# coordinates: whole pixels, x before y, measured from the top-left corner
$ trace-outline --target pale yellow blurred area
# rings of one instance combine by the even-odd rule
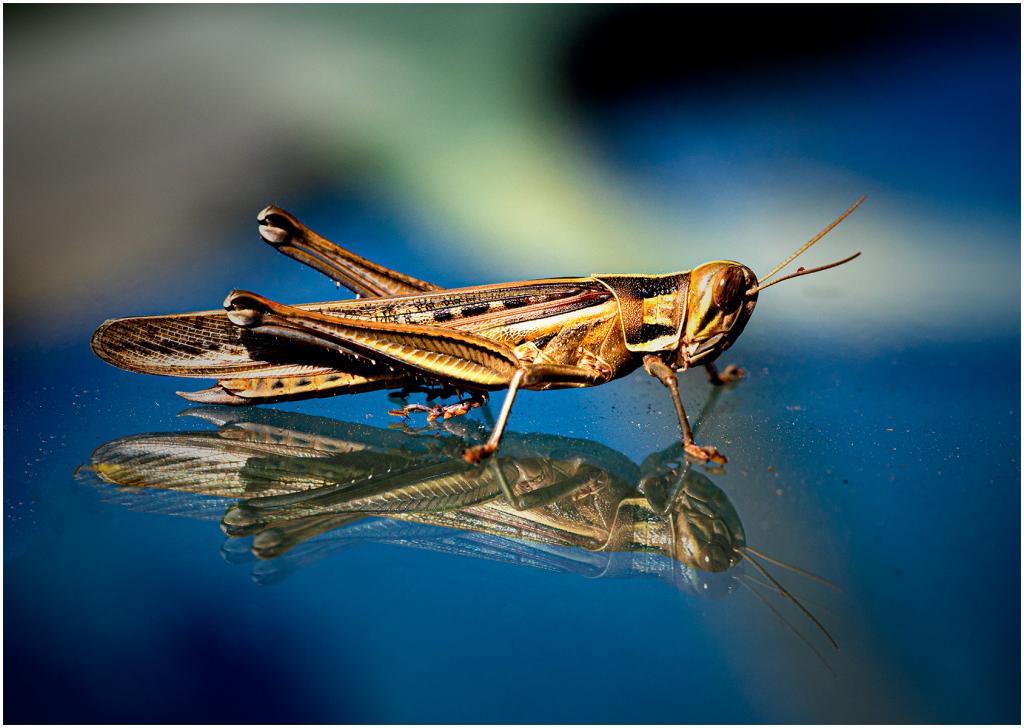
[[[413,221],[453,233],[441,255],[475,262],[494,279],[599,272],[662,272],[685,269],[706,259],[735,258],[764,272],[866,191],[870,202],[805,259],[813,266],[862,249],[865,256],[846,269],[771,290],[773,315],[805,321],[808,311],[854,328],[901,320],[929,325],[972,314],[957,300],[969,295],[977,306],[996,305],[1019,280],[1000,260],[963,253],[963,241],[1006,232],[983,219],[952,226],[930,219],[928,210],[841,170],[811,163],[792,168],[792,181],[736,181],[723,189],[687,185],[670,199],[610,169],[566,108],[552,73],[562,47],[594,10],[583,7],[483,6],[175,7],[66,9],[5,36],[5,300],[8,326],[47,320],[45,331],[62,338],[81,335],[82,327],[127,311],[100,310],[96,290],[131,291],[200,269],[215,247],[221,263],[251,250],[220,251],[222,238],[268,202],[339,183],[378,196]],[[940,257],[949,251],[957,261],[956,276]],[[944,281],[943,296],[933,296],[937,277]],[[374,257],[372,240],[357,250]]]

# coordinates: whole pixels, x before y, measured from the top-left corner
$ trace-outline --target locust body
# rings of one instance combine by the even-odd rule
[[[223,404],[253,404],[392,388],[442,387],[482,395],[494,390],[509,390],[487,444],[468,449],[464,457],[472,463],[496,451],[517,390],[596,386],[627,375],[641,366],[670,390],[680,422],[686,453],[700,460],[726,461],[716,448],[695,445],[674,374],[704,364],[713,383],[725,382],[712,363],[737,340],[755,308],[759,291],[782,280],[832,267],[851,259],[767,281],[860,205],[860,201],[773,271],[760,283],[751,269],[735,261],[714,261],[683,272],[652,276],[612,274],[513,282],[447,290],[365,260],[314,233],[285,211],[269,206],[258,215],[261,237],[283,253],[321,271],[363,297],[351,300],[288,306],[246,291],[233,291],[224,302],[225,311],[108,320],[92,335],[92,349],[102,358],[119,367],[138,372],[191,377],[217,377],[216,387],[180,395],[194,401]],[[480,400],[470,399],[443,414],[460,414]]]

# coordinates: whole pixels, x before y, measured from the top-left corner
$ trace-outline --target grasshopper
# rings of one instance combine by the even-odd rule
[[[749,320],[761,291],[778,283],[845,264],[861,254],[772,279],[861,205],[863,197],[760,280],[747,265],[727,260],[710,261],[687,271],[659,275],[609,274],[522,281],[446,289],[384,267],[352,253],[313,232],[287,211],[270,205],[258,214],[260,237],[280,252],[321,272],[357,294],[357,299],[287,306],[245,290],[233,290],[224,301],[224,310],[107,320],[92,334],[91,349],[104,360],[129,371],[187,377],[217,377],[218,384],[200,392],[177,393],[192,401],[220,404],[257,404],[391,388],[445,387],[472,396],[441,409],[412,404],[397,413],[428,409],[432,417],[463,414],[494,390],[508,390],[487,442],[464,450],[465,460],[474,463],[496,452],[518,391],[597,386],[642,368],[668,388],[676,411],[686,454],[699,461],[727,462],[716,447],[696,444],[679,392],[675,373],[703,364],[712,384],[723,384],[743,375],[733,366],[719,374],[713,362],[736,341]]]

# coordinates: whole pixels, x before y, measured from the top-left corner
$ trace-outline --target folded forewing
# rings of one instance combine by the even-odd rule
[[[136,372],[187,377],[213,377],[221,379],[325,376],[340,370],[359,377],[378,373],[343,351],[328,352],[322,347],[305,346],[301,342],[233,325],[222,310],[169,315],[136,317],[108,320],[94,332],[91,343],[94,353],[115,366]],[[491,285],[386,298],[302,304],[295,309],[356,319],[386,323],[424,325],[473,331],[562,314],[586,307],[610,297],[608,290],[592,279],[565,278]]]
[[[426,378],[474,388],[499,388],[507,385],[519,366],[518,358],[508,347],[478,335],[436,325],[403,324],[350,318],[283,305],[249,292],[235,291],[224,302],[233,323],[254,331],[354,356],[361,362],[382,370],[415,373]]]

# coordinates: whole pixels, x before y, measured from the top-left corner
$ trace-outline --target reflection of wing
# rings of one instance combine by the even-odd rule
[[[219,522],[225,510],[234,503],[233,499],[169,490],[131,489],[114,487],[95,477],[84,469],[78,478],[86,480],[92,479],[103,502],[139,512]]]
[[[317,486],[307,479],[282,480],[276,471],[249,467],[251,461],[262,459],[271,462],[275,459],[300,462],[310,456],[309,451],[291,446],[222,438],[219,433],[169,433],[131,436],[110,442],[97,448],[91,459],[91,468],[99,478],[108,483],[124,487],[169,490],[228,498],[239,498],[292,492]]]
[[[418,437],[399,432],[293,413],[268,411],[248,412],[208,407],[188,412],[220,426],[219,432],[190,432],[143,434],[118,439],[97,447],[91,458],[91,469],[100,479],[111,484],[140,489],[160,489],[231,498],[248,498],[290,495],[342,484],[352,484],[420,468],[431,462],[451,460],[450,452],[461,453],[464,443],[456,438]]]
[[[224,516],[224,526],[233,535],[261,530],[277,524],[333,514],[358,513],[378,514],[399,513],[427,513],[457,510],[495,497],[501,492],[493,466],[478,467],[470,465],[463,460],[445,460],[419,466],[408,466],[394,474],[384,473],[296,494],[289,494],[251,499],[233,506]]]
[[[278,549],[283,542],[277,539],[285,534],[280,527],[259,534],[254,541],[254,551],[258,557],[275,559],[260,569],[264,575],[281,570],[289,572],[344,549],[360,544],[386,544],[452,555],[493,561],[564,573],[575,573],[590,577],[601,577],[613,555],[565,547],[557,547],[535,543],[519,542],[490,534],[468,532],[388,518],[371,518],[331,531],[318,538],[296,543],[285,552]],[[264,539],[264,534],[272,535],[272,539]]]

